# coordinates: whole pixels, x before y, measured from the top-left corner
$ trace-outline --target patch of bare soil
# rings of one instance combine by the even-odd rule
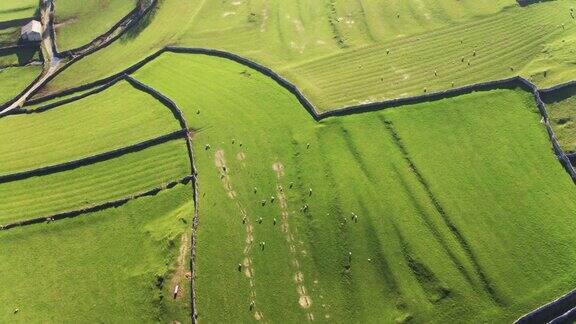
[[[243,222],[246,232],[246,236],[244,250],[243,249],[244,258],[239,268],[249,280],[250,290],[249,296],[250,298],[249,309],[254,312],[254,318],[258,321],[264,320],[264,315],[258,308],[256,302],[255,279],[255,275],[252,258],[252,250],[254,242],[254,230],[251,219],[245,209],[239,201],[235,199],[237,196],[236,192],[233,187],[228,167],[226,165],[225,153],[221,148],[215,152],[215,158],[214,162],[220,174],[220,178],[223,186],[227,192],[229,198],[234,200]],[[242,153],[242,159],[246,158],[245,157],[244,153]]]
[[[176,286],[179,285],[182,287],[182,282],[187,281],[191,279],[188,273],[186,268],[186,264],[188,252],[189,242],[189,238],[186,234],[182,234],[181,238],[181,242],[178,256],[176,264],[176,270],[172,276],[170,283],[171,291],[175,291]],[[174,297],[180,297],[178,295]]]
[[[288,202],[283,187],[278,183],[276,190],[276,192],[281,210],[281,228],[286,238],[291,256],[291,261],[294,271],[294,279],[296,286],[296,290],[298,294],[298,302],[301,308],[306,310],[307,319],[311,321],[314,320],[314,315],[308,310],[312,304],[312,300],[308,294],[305,284],[305,279],[298,259],[298,255],[295,238],[290,228],[288,220],[289,216]],[[275,162],[272,167],[275,172],[279,181],[284,175],[284,165],[280,162]]]
[[[76,23],[78,20],[78,18],[77,17],[73,17],[65,20],[56,22],[54,25],[54,26],[56,29],[72,24]]]
[[[276,173],[278,179],[282,178],[285,175],[284,171],[284,167],[282,163],[281,162],[277,162],[273,164],[273,169]]]

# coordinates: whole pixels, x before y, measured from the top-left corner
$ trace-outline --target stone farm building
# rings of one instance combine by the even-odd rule
[[[41,41],[42,37],[42,26],[40,22],[35,20],[32,20],[24,26],[22,27],[21,32],[21,39],[25,41],[36,42]]]

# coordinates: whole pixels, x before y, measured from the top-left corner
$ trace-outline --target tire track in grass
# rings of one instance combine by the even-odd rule
[[[356,162],[361,171],[365,177],[369,182],[374,183],[374,179],[377,179],[369,170],[368,166],[363,156],[354,142],[349,132],[346,128],[342,126],[342,122],[338,121],[339,126],[342,137],[350,154]]]
[[[327,17],[331,32],[332,32],[332,37],[335,41],[337,46],[342,49],[349,47],[342,32],[338,26],[339,21],[338,20],[338,15],[336,5],[336,0],[326,0]]]
[[[375,36],[371,29],[368,18],[366,14],[366,10],[362,0],[357,0],[357,3],[359,7],[360,18],[362,18],[360,20],[363,26],[370,41],[374,43],[378,42],[378,40]]]
[[[445,224],[449,229],[458,242],[461,247],[474,267],[475,271],[480,279],[484,289],[494,303],[499,306],[506,306],[506,303],[494,288],[482,267],[478,259],[472,250],[471,246],[455,225],[450,219],[446,212],[432,191],[428,183],[412,161],[406,148],[403,144],[401,139],[394,127],[392,122],[387,120],[384,116],[379,116],[386,129],[390,134],[397,148],[399,149],[410,169],[414,174],[426,192],[434,207],[437,210]]]
[[[340,199],[339,189],[338,184],[340,183],[336,178],[334,167],[331,162],[327,157],[334,156],[329,150],[326,144],[333,141],[331,134],[327,133],[321,128],[317,128],[315,132],[316,142],[320,151],[319,157],[321,160],[321,169],[325,175],[328,186],[334,190],[331,200],[326,202],[330,209],[330,213],[325,216],[334,218],[328,220],[333,229],[333,231],[337,236],[334,247],[338,248],[338,258],[341,260],[339,266],[346,266],[346,261],[341,256],[347,255],[351,248],[350,237],[346,227],[343,223],[344,218],[343,203]],[[341,279],[340,283],[342,290],[346,295],[344,299],[343,306],[348,311],[350,322],[353,319],[359,319],[361,315],[359,311],[360,307],[361,301],[356,289],[358,286],[356,278],[345,268],[341,273]],[[323,232],[326,228],[316,229]]]
[[[419,203],[405,178],[395,168],[396,178],[404,189],[405,189],[407,198],[418,213],[419,218],[423,221],[426,227],[432,234],[435,239],[441,246],[452,262],[468,283],[474,286],[474,281],[464,266],[455,253],[451,249],[449,244],[432,220],[430,215],[426,212],[424,207]]]
[[[314,314],[309,309],[312,304],[312,300],[305,285],[305,279],[302,270],[296,247],[296,239],[290,228],[288,220],[289,215],[287,199],[281,184],[281,180],[285,174],[283,164],[280,162],[275,162],[272,167],[276,174],[278,182],[276,189],[279,205],[281,209],[281,227],[282,231],[285,235],[291,257],[291,264],[294,270],[294,278],[296,285],[296,290],[298,294],[298,302],[301,308],[305,310],[308,321],[314,321]]]
[[[399,229],[395,222],[391,223],[400,242],[402,253],[407,264],[413,275],[429,301],[434,304],[438,303],[444,299],[450,297],[451,291],[437,276],[432,269],[423,262],[415,257],[414,252],[410,245]]]
[[[246,277],[248,278],[250,287],[250,311],[254,311],[254,318],[258,321],[264,320],[264,316],[262,312],[258,307],[256,301],[256,292],[255,288],[256,284],[255,279],[255,273],[253,264],[252,253],[254,238],[254,230],[252,221],[242,204],[236,199],[237,193],[233,188],[226,164],[225,154],[222,149],[218,149],[215,153],[215,160],[214,162],[220,174],[220,178],[223,186],[226,191],[229,198],[234,201],[236,206],[242,217],[242,219],[246,232],[246,237],[244,249],[243,251],[244,257],[239,270],[243,270]]]
[[[397,308],[402,310],[406,306],[399,283],[394,274],[391,266],[387,260],[386,255],[382,247],[383,245],[379,235],[371,217],[364,217],[362,221],[364,229],[364,231],[368,241],[374,244],[370,249],[374,256],[375,256],[373,261],[376,266],[376,270],[388,289],[389,289],[391,294],[395,299]],[[368,209],[362,200],[361,196],[357,196],[362,215],[368,215],[370,214]]]

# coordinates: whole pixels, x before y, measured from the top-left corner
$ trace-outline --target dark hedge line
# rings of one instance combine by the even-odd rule
[[[104,210],[110,208],[116,208],[121,206],[132,200],[147,196],[151,196],[155,195],[161,191],[172,188],[178,184],[188,184],[191,180],[191,176],[187,176],[178,180],[172,181],[163,185],[132,195],[100,204],[75,210],[67,211],[56,213],[46,216],[23,220],[7,224],[0,225],[0,230],[6,230],[22,226],[30,225],[76,217],[84,214],[88,214]]]
[[[180,130],[164,135],[135,144],[110,151],[93,155],[79,159],[58,164],[20,172],[4,175],[0,175],[0,183],[6,183],[26,179],[31,177],[40,176],[71,170],[84,166],[113,159],[122,156],[126,154],[138,152],[153,146],[159,145],[173,140],[180,139],[186,136],[186,132],[183,130]]]

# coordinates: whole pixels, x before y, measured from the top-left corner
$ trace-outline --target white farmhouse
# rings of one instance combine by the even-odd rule
[[[22,40],[32,42],[37,42],[42,40],[42,26],[40,22],[35,20],[31,20],[29,23],[22,27],[21,31],[21,35],[20,35]]]

